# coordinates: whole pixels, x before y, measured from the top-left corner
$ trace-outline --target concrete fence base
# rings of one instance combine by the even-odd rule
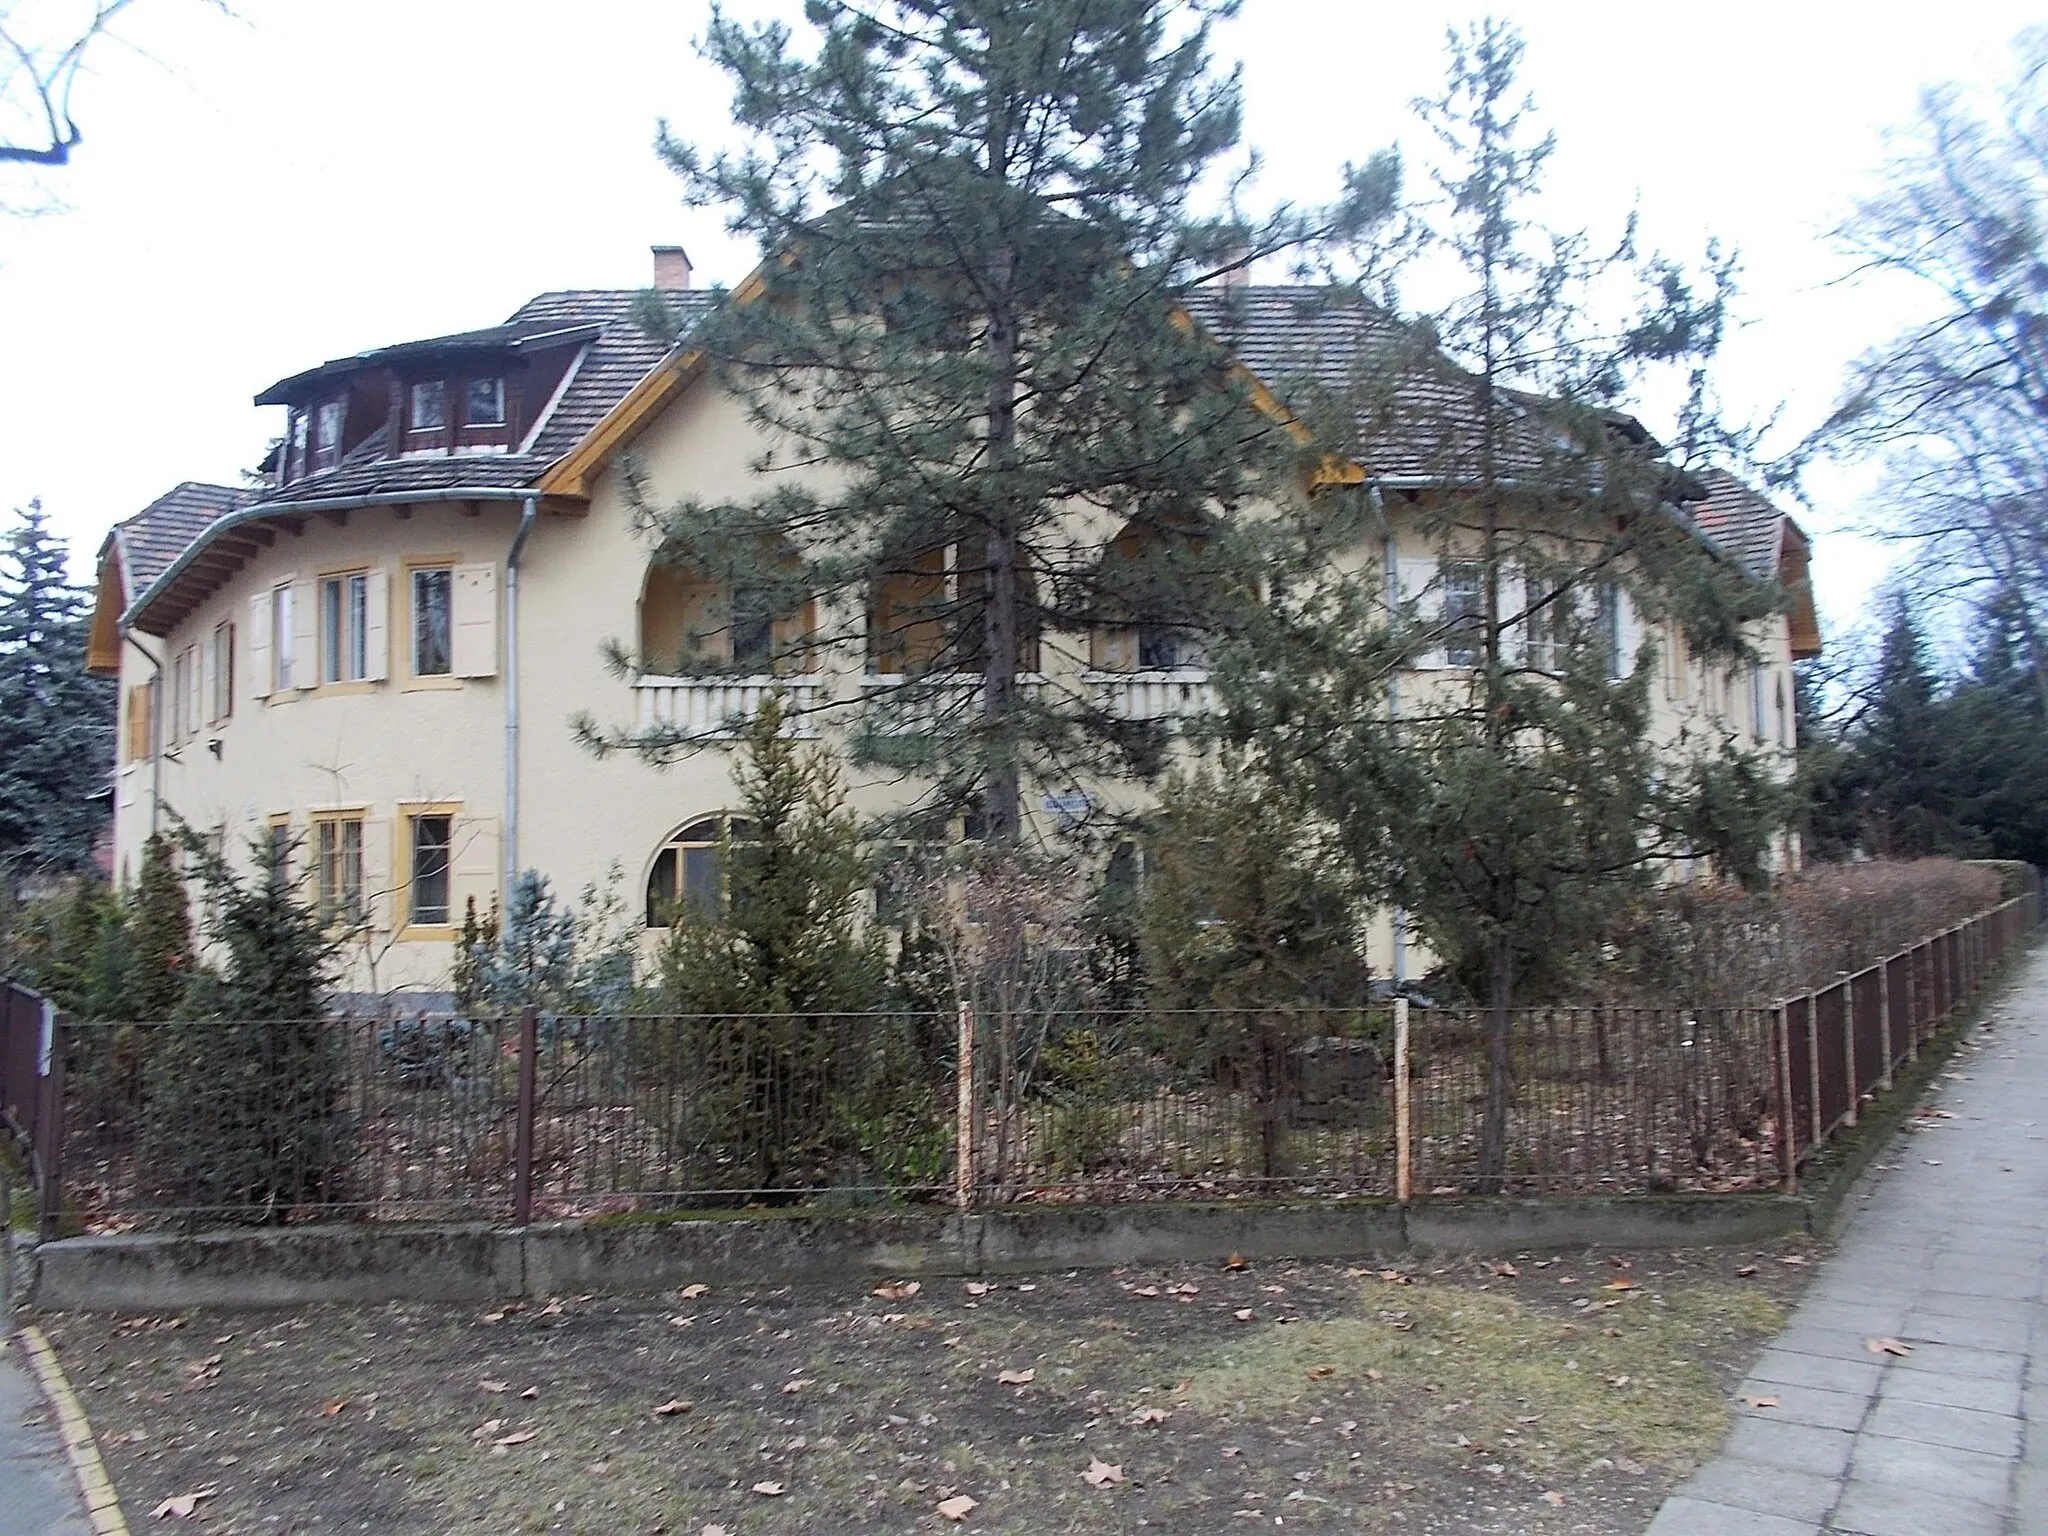
[[[652,1292],[694,1282],[772,1284],[843,1280],[851,1275],[960,1276],[1183,1262],[1220,1263],[1237,1253],[1248,1259],[1360,1260],[1594,1246],[1631,1249],[1758,1242],[1808,1229],[1810,1208],[1805,1200],[1752,1194],[1592,1198],[1419,1200],[1406,1207],[1390,1201],[1349,1200],[1312,1205],[1170,1204],[824,1216],[809,1214],[606,1219],[541,1223],[522,1229],[483,1225],[323,1226],[178,1235],[138,1234],[80,1237],[41,1243],[29,1251],[24,1299],[42,1308],[100,1310],[283,1306],[322,1302],[483,1301],[590,1292]]]

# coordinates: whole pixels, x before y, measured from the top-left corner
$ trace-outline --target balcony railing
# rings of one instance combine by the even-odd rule
[[[867,674],[861,681],[870,727],[884,735],[909,735],[929,733],[943,723],[949,725],[968,722],[981,711],[983,680],[978,673],[927,673],[914,675],[896,674]],[[1034,700],[1045,683],[1043,677],[1032,673],[1018,678],[1019,694]]]
[[[785,694],[791,715],[788,734],[809,739],[818,735],[815,710],[822,698],[823,682],[814,676],[760,676],[708,678],[642,676],[633,683],[637,704],[637,730],[644,735],[674,735],[703,740],[731,740],[741,726],[758,712],[768,695],[779,689]]]
[[[1177,668],[1127,672],[1089,671],[1084,680],[1093,691],[1097,706],[1110,715],[1126,720],[1175,722],[1201,717],[1214,711],[1216,698],[1207,668]]]

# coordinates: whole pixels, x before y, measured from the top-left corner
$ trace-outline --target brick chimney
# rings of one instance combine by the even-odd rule
[[[674,291],[691,289],[692,265],[685,249],[678,245],[657,245],[652,247],[653,267],[653,285],[657,290]]]

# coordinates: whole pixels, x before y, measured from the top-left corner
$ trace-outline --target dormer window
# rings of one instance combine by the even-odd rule
[[[317,409],[313,437],[312,467],[315,472],[332,468],[339,464],[345,411],[345,402],[340,399],[320,403]]]
[[[501,426],[505,424],[505,405],[503,379],[495,377],[471,378],[467,383],[465,418],[465,426]]]
[[[287,479],[297,479],[305,473],[308,435],[308,420],[304,410],[293,410],[290,416],[288,466]]]
[[[412,384],[410,392],[410,413],[409,426],[412,431],[440,431],[446,426],[445,384],[439,380]]]

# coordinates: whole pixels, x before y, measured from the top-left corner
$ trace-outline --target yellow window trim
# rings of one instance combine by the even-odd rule
[[[417,816],[444,815],[459,823],[466,803],[461,800],[400,800],[396,802],[392,831],[392,878],[394,910],[405,914],[408,920],[393,934],[393,942],[451,942],[460,933],[458,924],[415,924],[410,922],[412,857],[411,826]],[[452,825],[449,872],[452,918],[454,853],[452,839],[455,829]]]
[[[401,692],[420,691],[461,687],[466,680],[450,674],[417,675],[414,671],[414,622],[412,574],[417,570],[447,569],[451,572],[466,561],[460,552],[407,555],[400,560],[400,583],[402,587],[403,623],[390,638],[390,642],[402,651],[403,666],[394,670]]]

